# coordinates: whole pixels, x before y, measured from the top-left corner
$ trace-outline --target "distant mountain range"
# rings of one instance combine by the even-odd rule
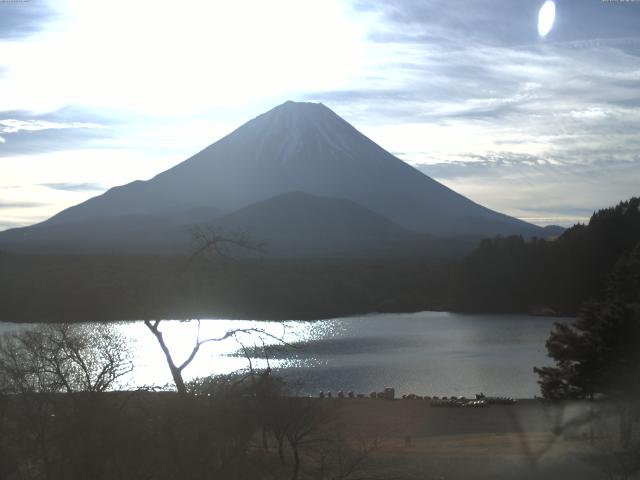
[[[542,228],[483,207],[442,185],[384,150],[322,104],[287,102],[248,122],[233,132],[185,161],[147,181],[137,181],[115,188],[68,209],[37,225],[0,232],[0,248],[13,251],[64,252],[110,252],[187,253],[190,247],[189,229],[195,225],[205,225],[218,231],[242,234],[264,244],[262,253],[267,256],[306,257],[405,255],[443,247],[447,237],[475,238],[511,234],[545,237],[561,234],[561,227]]]

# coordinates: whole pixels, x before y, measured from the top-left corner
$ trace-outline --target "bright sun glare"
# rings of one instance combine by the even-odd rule
[[[543,37],[549,33],[553,26],[555,18],[555,11],[556,9],[554,1],[549,0],[544,3],[539,12],[538,23],[538,27],[539,35]]]
[[[5,109],[28,109],[32,111],[52,111],[71,104],[100,109],[130,110],[156,115],[168,112],[190,114],[207,110],[209,106],[234,105],[244,101],[274,97],[293,92],[343,88],[348,80],[359,73],[365,29],[350,19],[346,8],[340,1],[285,0],[270,2],[255,0],[239,0],[232,2],[209,2],[186,0],[179,2],[136,1],[59,0],[60,20],[32,39],[10,47],[0,45],[0,59],[12,55],[11,83],[3,82],[3,92],[11,101]]]

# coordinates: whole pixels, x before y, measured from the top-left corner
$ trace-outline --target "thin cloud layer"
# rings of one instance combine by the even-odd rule
[[[101,139],[110,137],[109,126],[93,121],[76,121],[69,119],[69,112],[58,111],[40,115],[30,114],[29,112],[9,111],[0,113],[0,157],[31,154],[79,148],[96,139]],[[87,117],[92,118],[87,114],[77,113],[77,118]]]
[[[106,188],[102,185],[97,183],[91,183],[83,182],[79,183],[67,182],[62,182],[58,183],[44,183],[40,185],[56,190],[71,191],[96,191],[103,190]]]
[[[2,201],[0,204],[0,209],[11,208],[33,208],[42,206],[47,204],[45,204],[38,202],[21,201],[11,202]]]
[[[468,160],[416,166],[424,173],[438,179],[447,186],[493,209],[500,211],[510,211],[521,219],[540,224],[557,224],[565,226],[587,221],[594,211],[615,202],[611,198],[626,198],[639,195],[637,173],[640,169],[640,158],[630,161],[601,161],[590,164],[569,163],[561,164],[551,164],[544,159],[533,156],[514,156],[506,154],[492,157],[475,157]]]
[[[22,131],[35,131],[57,129],[82,128],[102,128],[103,126],[99,124],[78,122],[66,123],[60,123],[41,120],[23,120],[8,118],[10,119],[0,119],[0,131],[6,134],[16,133]]]

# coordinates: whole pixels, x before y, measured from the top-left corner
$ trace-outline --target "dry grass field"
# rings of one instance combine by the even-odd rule
[[[339,404],[338,412],[344,422],[364,435],[379,435],[380,444],[367,462],[367,476],[383,479],[571,479],[590,479],[607,478],[605,473],[585,460],[594,451],[587,436],[589,425],[580,420],[588,413],[588,404],[551,405],[533,400],[524,400],[515,405],[495,405],[484,408],[433,408],[425,400],[399,400],[393,401],[362,399],[330,400]]]

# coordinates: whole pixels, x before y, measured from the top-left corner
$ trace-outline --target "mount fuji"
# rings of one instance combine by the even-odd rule
[[[342,252],[357,251],[359,245],[370,253],[417,244],[419,238],[450,237],[481,237],[512,234],[545,236],[545,229],[488,209],[444,186],[386,151],[322,104],[287,102],[253,119],[190,158],[146,181],[137,181],[115,188],[61,212],[38,225],[0,232],[0,248],[9,250],[128,251],[173,251],[185,248],[187,227],[203,223],[218,228],[238,228],[273,242],[299,255],[331,255],[338,244]],[[305,253],[306,243],[313,244],[313,248]]]

